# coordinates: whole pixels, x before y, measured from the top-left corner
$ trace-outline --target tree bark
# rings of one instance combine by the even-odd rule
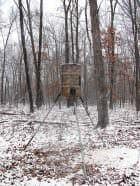
[[[32,92],[30,79],[29,72],[29,68],[27,56],[27,53],[25,41],[25,35],[24,28],[23,15],[22,4],[22,0],[18,0],[19,6],[20,20],[21,36],[22,46],[23,50],[24,62],[25,66],[26,80],[28,91],[29,98],[30,108],[30,112],[33,112],[34,110],[33,105],[33,101]]]
[[[6,51],[8,43],[8,42],[11,32],[12,27],[16,17],[15,15],[11,22],[9,28],[7,36],[6,41],[4,41],[4,38],[2,30],[1,31],[3,42],[4,49],[3,56],[2,70],[1,79],[1,104],[4,104],[4,80],[5,72],[6,58]]]
[[[29,28],[29,33],[31,41],[32,50],[34,63],[35,69],[36,85],[36,102],[37,108],[41,107],[43,103],[44,99],[43,98],[43,94],[41,84],[41,58],[42,42],[42,29],[43,25],[42,21],[43,17],[43,1],[41,0],[40,3],[40,19],[39,36],[39,47],[38,60],[37,60],[35,48],[33,32],[32,25],[31,14],[29,1],[27,0],[26,1],[28,14]]]
[[[103,59],[102,52],[101,40],[99,24],[98,8],[97,4],[97,0],[89,0],[90,9],[91,25],[92,33],[93,47],[94,57],[95,73],[95,79],[97,90],[97,104],[98,116],[98,120],[97,127],[104,128],[109,124],[108,110],[107,97],[107,90],[105,82],[105,76]]]
[[[79,0],[75,0],[76,8],[76,63],[79,63],[79,7],[78,9],[79,4]]]
[[[73,25],[73,8],[70,13],[70,17],[71,31],[71,43],[72,47],[71,45],[72,51],[71,50],[72,55],[71,53],[72,57],[72,63],[76,62],[75,61],[74,52],[74,38]]]
[[[138,42],[138,32],[137,13],[137,9],[136,0],[133,0],[133,5],[132,6],[132,1],[130,0],[129,1],[129,13],[131,17],[132,28],[133,32],[134,40],[134,54],[135,60],[136,70],[135,81],[136,97],[135,101],[136,103],[136,111],[140,111],[140,56]],[[134,11],[133,9],[134,6]]]
[[[114,20],[116,7],[118,3],[118,0],[115,0],[115,3],[113,7],[113,0],[110,0],[111,14],[111,21],[109,33],[111,38],[111,43],[110,50],[112,50],[108,53],[110,53],[109,57],[110,55],[110,62],[109,60],[110,66],[110,101],[109,105],[110,109],[114,109],[113,108],[114,103],[113,96],[115,89],[114,85],[115,77],[114,75],[115,71],[115,37],[114,24]]]
[[[88,21],[88,17],[87,13],[88,9],[88,0],[86,0],[85,7],[85,18],[86,28],[86,32],[89,43],[89,46],[90,56],[92,59],[92,44],[89,32]]]
[[[36,91],[37,91],[36,102],[37,108],[38,108],[42,106],[44,101],[43,100],[43,94],[41,84],[41,63],[42,59],[41,58],[42,54],[41,56],[42,52],[42,37],[43,21],[43,0],[40,0],[40,20],[39,35],[39,48],[38,57],[37,72],[36,77],[37,75],[37,83],[36,88],[37,86]]]
[[[69,63],[69,40],[68,25],[68,13],[70,8],[71,2],[73,0],[69,0],[68,5],[66,5],[66,0],[63,0],[63,4],[65,17],[65,63]]]

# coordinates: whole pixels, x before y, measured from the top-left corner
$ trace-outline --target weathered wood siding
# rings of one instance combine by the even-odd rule
[[[62,95],[65,97],[69,97],[70,93],[70,89],[73,88],[77,89],[76,90],[76,95],[77,97],[81,96],[81,66],[77,64],[66,64],[61,66],[61,79]]]

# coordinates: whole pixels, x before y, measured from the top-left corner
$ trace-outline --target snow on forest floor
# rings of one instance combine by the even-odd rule
[[[97,122],[97,114],[96,107],[89,107],[90,115],[93,121],[93,125],[89,120],[83,107],[78,105],[77,110],[80,131],[77,126],[76,117],[73,113],[73,107],[69,108],[62,106],[61,111],[56,105],[45,122],[40,123],[38,122],[43,121],[48,110],[44,107],[32,114],[29,114],[26,107],[20,106],[17,108],[11,106],[7,107],[0,108],[0,186],[71,186],[89,185],[100,186],[113,186],[117,185],[124,186],[140,186],[140,121],[136,120],[135,112],[133,108],[126,107],[124,108],[117,108],[113,111],[110,111],[110,126],[103,130],[95,130],[94,128]],[[40,124],[41,126],[36,135],[29,146],[25,149],[24,148],[27,143],[37,129]]]

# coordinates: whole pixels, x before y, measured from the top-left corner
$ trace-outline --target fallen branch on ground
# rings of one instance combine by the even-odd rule
[[[31,114],[19,113],[21,114],[14,113],[2,112],[0,112],[1,115],[16,115],[14,116],[19,115],[29,115]]]

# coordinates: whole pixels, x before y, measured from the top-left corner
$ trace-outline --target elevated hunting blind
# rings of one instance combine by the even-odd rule
[[[61,66],[61,92],[62,96],[66,98],[68,102],[68,104],[74,102],[77,98],[81,96],[81,65],[77,64],[65,64]]]

